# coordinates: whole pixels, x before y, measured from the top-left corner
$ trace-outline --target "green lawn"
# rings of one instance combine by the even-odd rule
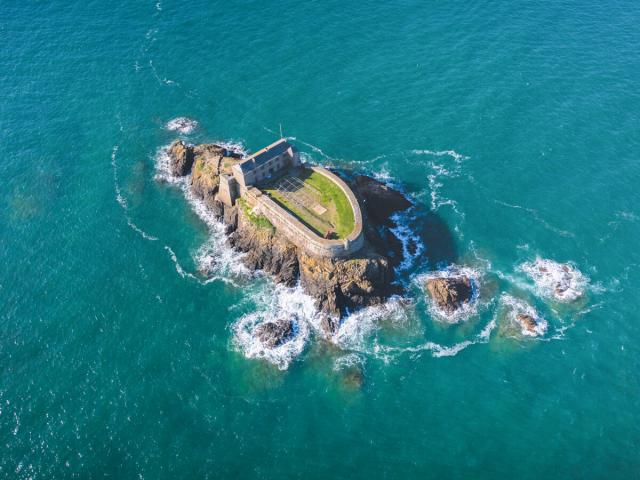
[[[249,220],[253,224],[260,228],[272,230],[273,232],[274,228],[270,221],[263,215],[259,215],[252,213],[250,207],[243,198],[238,199],[238,203],[243,212]]]
[[[305,189],[306,194],[312,196],[316,202],[328,210],[324,213],[320,214],[291,201],[274,188],[265,188],[264,190],[273,200],[292,213],[318,234],[323,237],[328,230],[335,232],[332,238],[344,239],[351,234],[355,225],[354,214],[347,197],[337,184],[321,174],[305,169],[297,176],[311,188]]]

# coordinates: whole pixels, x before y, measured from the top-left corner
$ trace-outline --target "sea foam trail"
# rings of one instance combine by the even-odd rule
[[[494,198],[494,202],[498,204],[506,207],[515,209],[522,210],[528,213],[545,228],[561,236],[566,237],[576,237],[573,233],[563,230],[552,225],[541,217],[538,211],[534,209],[517,205],[512,204],[495,199]]]
[[[120,146],[116,145],[112,148],[111,159],[111,163],[113,172],[114,186],[116,196],[116,200],[123,210],[128,226],[146,240],[153,241],[157,241],[158,238],[149,234],[135,224],[132,220],[129,214],[127,201],[122,194],[119,183],[119,179],[117,161],[117,153]]]
[[[456,201],[442,197],[441,189],[444,185],[443,180],[446,178],[458,178],[461,174],[463,162],[471,158],[452,150],[436,150],[423,149],[410,151],[414,155],[426,155],[433,159],[427,163],[431,171],[427,176],[430,193],[431,203],[431,210],[436,211],[445,206],[449,206],[459,216],[464,217],[464,215],[459,209]]]
[[[404,354],[416,355],[425,352],[430,352],[432,356],[437,358],[442,357],[452,357],[469,347],[473,345],[488,343],[492,332],[497,325],[494,318],[476,335],[472,339],[459,342],[449,346],[430,341],[427,341],[420,345],[404,347],[398,347],[377,345],[376,350],[377,354],[381,354],[386,358],[393,357]]]

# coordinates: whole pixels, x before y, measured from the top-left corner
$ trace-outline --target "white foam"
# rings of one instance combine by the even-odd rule
[[[419,235],[415,233],[410,224],[412,218],[408,212],[400,212],[393,215],[391,219],[396,225],[389,230],[400,240],[402,246],[403,258],[401,262],[396,269],[397,273],[407,270],[413,266],[418,258],[420,258],[426,248]]]
[[[189,186],[190,176],[176,177],[170,173],[169,162],[168,145],[158,149],[155,156],[156,174],[155,178],[161,181],[171,183],[181,188],[188,202],[194,211],[207,226],[209,233],[209,240],[198,249],[194,256],[199,271],[206,273],[207,278],[203,283],[220,280],[229,283],[235,284],[233,278],[247,276],[250,272],[241,261],[243,254],[234,250],[227,244],[224,224],[216,219],[204,202],[195,196]],[[216,142],[217,144],[235,152],[244,152],[242,145],[225,142]],[[188,274],[189,277],[201,281],[198,277],[192,274]],[[177,260],[173,260],[179,273]]]
[[[395,325],[401,325],[406,323],[408,319],[407,314],[407,300],[398,296],[394,296],[380,305],[367,307],[350,314],[342,321],[336,333],[331,336],[330,341],[346,350],[373,353],[367,341],[371,336],[380,326],[380,320],[386,320],[391,322]]]
[[[413,154],[422,155],[427,155],[440,157],[444,156],[448,156],[452,158],[457,162],[459,162],[464,160],[468,160],[470,157],[459,153],[454,150],[446,150],[436,151],[428,149],[417,149],[412,151]]]
[[[344,370],[348,369],[352,367],[360,367],[364,365],[365,361],[363,356],[356,353],[348,353],[350,354],[343,355],[336,358],[334,362],[333,370],[338,372]]]
[[[252,303],[257,304],[258,310],[243,316],[237,320],[233,326],[233,344],[245,357],[266,360],[284,371],[303,352],[311,332],[311,325],[318,322],[315,318],[318,314],[312,298],[305,294],[300,286],[289,288],[279,284],[275,285],[269,282],[260,290],[253,293]],[[294,334],[292,338],[280,345],[273,348],[269,348],[253,335],[254,328],[263,322],[275,320],[279,318],[290,320],[294,323]]]
[[[451,265],[444,269],[419,275],[414,280],[420,289],[425,292],[426,297],[430,313],[437,319],[452,324],[458,323],[466,320],[478,313],[481,279],[482,275],[480,271],[467,266]],[[470,301],[463,303],[461,307],[450,313],[440,308],[432,301],[431,297],[425,290],[426,282],[431,279],[438,278],[456,278],[466,276],[470,280],[472,291],[472,297]]]
[[[164,85],[172,86],[176,86],[180,87],[178,83],[172,80],[168,79],[164,77],[160,77],[154,65],[152,60],[149,60],[149,64],[153,73],[154,77],[155,77],[159,84]],[[151,38],[152,41],[155,41],[155,38]],[[158,31],[155,29],[154,34]]]
[[[520,265],[519,269],[525,273],[534,281],[536,292],[540,295],[546,298],[554,299],[561,302],[571,302],[576,300],[584,295],[589,279],[571,263],[560,263],[547,259],[542,259],[538,257],[534,262],[526,262]]]
[[[500,298],[500,303],[506,310],[505,320],[509,322],[509,326],[520,329],[521,335],[534,337],[538,336],[542,336],[547,332],[548,326],[548,322],[538,314],[535,308],[523,300],[508,294],[503,293]],[[533,333],[523,326],[517,317],[521,314],[529,316],[537,323]]]
[[[167,122],[165,128],[170,131],[178,131],[178,132],[186,135],[191,133],[197,128],[198,124],[197,120],[190,119],[186,117],[177,117]]]
[[[112,150],[111,157],[111,161],[114,183],[114,188],[116,195],[116,202],[120,205],[124,212],[125,218],[129,227],[144,238],[146,240],[153,241],[157,241],[158,238],[146,232],[135,224],[128,213],[128,204],[120,189],[119,181],[118,168],[116,159],[119,146],[115,145]]]
[[[449,206],[455,213],[464,218],[464,214],[459,210],[457,202],[451,199],[443,198],[441,194],[441,189],[444,185],[443,178],[456,178],[460,176],[463,161],[468,160],[470,157],[461,154],[453,150],[447,150],[437,151],[426,149],[420,150],[412,150],[411,153],[418,155],[427,155],[435,158],[427,163],[432,172],[427,175],[431,201],[431,210],[436,211],[445,206]],[[454,160],[447,162],[447,158]]]

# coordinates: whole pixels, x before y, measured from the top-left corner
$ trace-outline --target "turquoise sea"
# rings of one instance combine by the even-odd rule
[[[33,2],[5,0],[0,3],[0,478],[241,479],[551,478],[640,479],[640,75],[640,3],[631,0],[487,1],[274,1],[178,2],[173,0]],[[254,151],[277,138],[280,126],[308,161],[385,178],[412,197],[416,205],[396,228],[413,254],[401,273],[407,296],[349,316],[331,343],[319,337],[312,303],[297,289],[288,290],[243,271],[237,255],[225,247],[220,229],[178,183],[162,181],[162,148],[179,136],[189,142],[224,141]],[[481,285],[477,302],[455,325],[437,316],[421,288],[426,277],[455,267],[467,269]],[[246,336],[246,326],[285,313],[302,315],[300,334],[292,348],[265,359]],[[561,276],[561,263],[571,264],[576,301],[557,300],[545,279],[530,275],[541,267]],[[532,309],[547,325],[539,336],[527,336],[509,326],[509,311],[516,304]],[[180,116],[194,121],[192,132],[169,129]],[[355,369],[364,375],[360,388],[347,373]]]

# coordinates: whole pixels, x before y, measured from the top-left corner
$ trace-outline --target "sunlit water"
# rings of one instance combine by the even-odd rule
[[[146,2],[6,3],[0,6],[0,442],[1,478],[552,478],[634,478],[640,470],[639,238],[640,130],[640,8],[636,2],[389,3],[325,2],[184,4],[158,0]],[[322,335],[312,299],[243,268],[240,255],[225,246],[223,229],[188,191],[187,182],[166,175],[166,146],[178,136],[189,142],[220,141],[239,149],[255,150],[275,139],[280,126],[308,161],[372,175],[402,189],[416,205],[397,219],[396,231],[407,254],[397,273],[407,293],[380,306],[350,313],[333,337]],[[462,273],[472,276],[475,302],[453,317],[440,312],[423,294],[427,278]],[[283,315],[295,320],[295,340],[269,352],[250,335],[254,324]],[[537,333],[525,332],[515,319],[520,312],[538,319]],[[362,372],[362,386],[349,373]]]

